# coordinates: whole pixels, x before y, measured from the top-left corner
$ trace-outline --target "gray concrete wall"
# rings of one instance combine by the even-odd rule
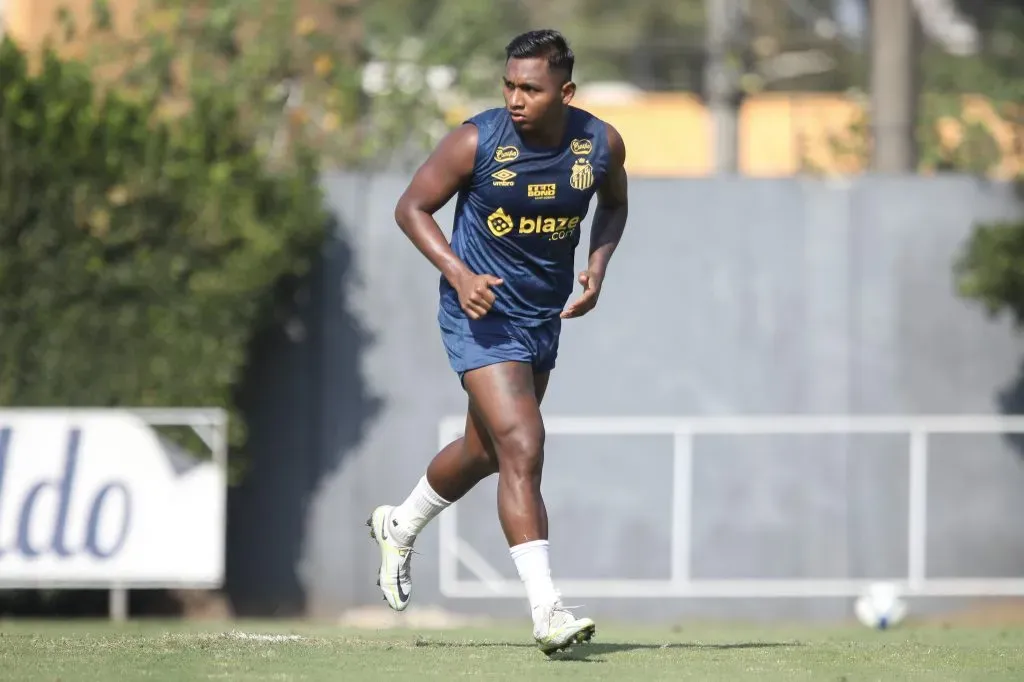
[[[967,178],[867,178],[854,181],[782,180],[632,180],[630,226],[612,263],[599,307],[590,316],[567,323],[544,412],[562,415],[668,415],[994,413],[1018,411],[1020,345],[1009,326],[954,296],[951,263],[976,220],[1021,215],[1012,189]],[[304,309],[307,335],[300,343],[271,343],[254,413],[258,468],[237,496],[242,539],[233,544],[233,584],[258,594],[260,567],[288,575],[288,595],[303,595],[311,614],[327,617],[354,606],[381,604],[374,582],[377,560],[363,522],[375,504],[400,502],[436,451],[438,419],[465,410],[465,397],[448,367],[436,328],[437,274],[394,225],[392,209],[408,178],[335,176],[325,182],[340,223]],[[882,577],[906,572],[907,440],[900,437],[743,437],[700,438],[694,451],[693,570],[694,577]],[[544,487],[551,519],[554,572],[565,578],[667,578],[672,444],[666,438],[550,437]],[[1022,454],[1002,437],[937,437],[930,477],[928,573],[938,576],[1024,574]],[[846,600],[587,600],[588,612],[602,616],[667,620],[686,617],[847,617]],[[516,576],[495,517],[495,484],[487,481],[460,503],[461,535],[509,578]],[[422,535],[414,568],[415,603],[459,611],[524,616],[521,600],[447,601],[438,592],[437,526]],[[274,555],[273,526],[290,548]],[[256,526],[246,516],[258,509],[265,524]],[[447,227],[453,206],[439,214]]]

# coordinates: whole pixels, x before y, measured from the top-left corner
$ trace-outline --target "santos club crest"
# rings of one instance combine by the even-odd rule
[[[577,190],[585,190],[591,187],[594,182],[594,173],[591,164],[584,158],[578,158],[572,166],[570,178],[570,186]]]

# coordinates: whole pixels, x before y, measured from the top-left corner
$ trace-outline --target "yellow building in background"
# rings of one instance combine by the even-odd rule
[[[866,104],[855,98],[832,93],[772,93],[749,97],[742,105],[739,120],[739,171],[746,176],[776,177],[807,173],[831,175],[858,173],[864,170],[863,134],[855,131],[862,125]],[[575,103],[617,127],[627,143],[627,168],[634,175],[673,177],[704,176],[712,171],[712,131],[710,113],[698,98],[688,94],[648,94],[623,103],[588,102],[585,97],[578,98]],[[999,118],[984,98],[967,96],[965,100],[964,118],[984,123],[1001,147],[1004,160],[991,175],[1008,179],[1024,172],[1024,140],[1019,139],[1012,124]],[[961,132],[956,121],[944,121],[938,130],[945,141],[955,143]]]
[[[749,98],[741,109],[739,123],[739,169],[742,174],[756,176],[784,176],[807,172],[813,168],[829,172],[857,172],[857,167],[842,167],[831,141],[847,137],[861,110],[856,102],[840,96],[796,93],[763,95]],[[649,94],[621,104],[588,102],[585,97],[578,98],[576,104],[613,124],[628,143],[628,169],[632,174],[671,177],[708,175],[713,167],[711,119],[708,110],[697,97],[689,94]]]
[[[55,20],[62,7],[73,17],[79,33],[89,28],[93,14],[94,0],[0,0],[0,20],[3,24],[7,34],[24,46],[33,48],[41,45],[47,36],[53,35],[57,30]],[[118,29],[123,30],[130,25],[130,21],[139,6],[139,0],[109,0],[113,23]],[[73,42],[68,46],[68,52],[74,54],[79,45]]]
[[[865,103],[840,94],[794,93],[753,95],[743,103],[739,123],[739,171],[746,176],[775,177],[806,173],[825,174],[849,174],[863,171],[864,154],[841,153],[838,146],[844,142],[857,144],[860,138],[849,131],[862,117]],[[713,167],[709,112],[697,97],[686,93],[648,93],[615,102],[578,97],[575,103],[615,125],[628,144],[628,170],[636,176],[693,177],[709,175]],[[9,34],[27,47],[37,46],[54,27],[54,17],[62,4],[73,12],[81,29],[87,26],[94,0],[0,0],[0,16]],[[985,122],[1002,147],[1005,159],[994,175],[1005,178],[1024,173],[1024,141],[1016,138],[1013,126],[998,118],[982,98],[968,98],[967,114]],[[140,0],[109,0],[117,29],[126,30]],[[955,140],[960,131],[954,122],[947,122],[942,131],[946,139]],[[76,50],[73,44],[67,51],[73,55]]]

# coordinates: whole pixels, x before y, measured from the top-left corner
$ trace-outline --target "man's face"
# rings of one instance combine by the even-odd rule
[[[574,90],[573,84],[565,81],[564,74],[559,71],[551,71],[545,57],[519,59],[513,58],[508,60],[506,66],[503,91],[507,109],[510,113],[515,126],[522,131],[531,131],[543,128],[545,124],[557,120],[556,116],[561,109],[571,101]]]

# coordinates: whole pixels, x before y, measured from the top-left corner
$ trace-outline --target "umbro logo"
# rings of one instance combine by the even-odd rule
[[[513,179],[518,175],[514,172],[507,169],[502,169],[491,174],[491,176],[494,180],[492,184],[498,187],[510,187],[514,186]]]

